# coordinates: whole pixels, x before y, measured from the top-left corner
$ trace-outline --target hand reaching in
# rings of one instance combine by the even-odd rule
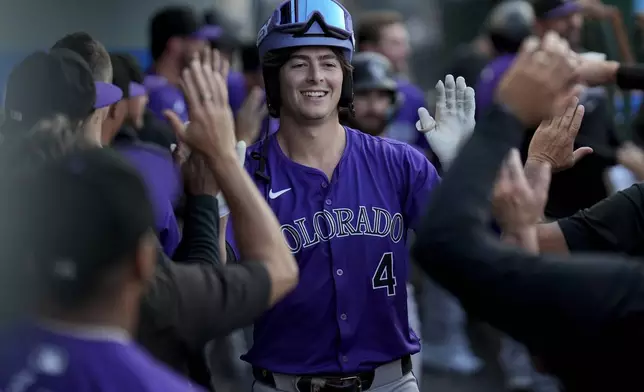
[[[447,75],[444,83],[440,80],[436,86],[437,95],[436,114],[436,119],[432,118],[425,107],[418,108],[419,120],[416,124],[417,130],[423,133],[432,149],[439,159],[444,168],[448,168],[456,156],[460,147],[471,135],[475,126],[475,93],[473,88],[466,86],[464,78],[458,77],[455,82],[453,75]]]
[[[579,99],[576,97],[572,97],[564,113],[541,122],[530,143],[528,153],[528,164],[532,161],[547,163],[551,165],[553,171],[559,171],[567,169],[571,167],[583,157],[593,152],[592,148],[588,147],[582,147],[574,150],[574,142],[581,125],[585,110],[583,105],[579,105]]]
[[[512,149],[501,167],[495,185],[493,193],[493,215],[504,233],[511,236],[521,232],[537,224],[542,216],[548,193],[551,176],[551,171],[549,165],[542,165],[536,178],[532,185],[528,181],[525,175],[518,150]]]
[[[205,48],[202,56],[204,62],[196,56],[187,68],[183,70],[181,84],[188,105],[190,121],[186,127],[174,112],[168,110],[164,113],[172,126],[180,142],[185,144],[193,151],[197,151],[210,158],[217,159],[224,157],[236,157],[235,147],[236,143],[233,114],[229,105],[227,84],[224,78],[229,68],[227,61],[220,56],[217,51],[212,52],[209,48]]]

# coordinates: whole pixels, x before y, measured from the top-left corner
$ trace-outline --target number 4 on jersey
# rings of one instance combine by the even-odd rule
[[[377,267],[372,279],[372,286],[374,289],[387,288],[387,296],[394,296],[395,294],[397,284],[393,266],[393,252],[384,253]]]

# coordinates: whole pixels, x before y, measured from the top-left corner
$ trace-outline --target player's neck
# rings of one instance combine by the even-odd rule
[[[343,154],[346,144],[346,133],[337,119],[330,118],[321,123],[313,124],[304,124],[289,116],[280,116],[280,130],[277,134],[277,139],[283,152],[292,160],[303,165],[316,168],[323,171],[330,177]]]
[[[72,310],[67,309],[50,302],[41,303],[38,312],[39,316],[46,320],[50,320],[64,324],[74,325],[80,327],[84,326],[93,327],[104,327],[121,329],[131,334],[135,331],[136,326],[138,323],[138,302],[130,300],[125,295],[114,298],[89,303]]]
[[[179,85],[181,74],[182,68],[180,64],[172,59],[162,57],[155,63],[153,69],[155,74],[163,77],[171,84],[175,85]]]

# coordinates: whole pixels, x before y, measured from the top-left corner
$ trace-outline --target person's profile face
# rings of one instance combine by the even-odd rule
[[[359,90],[355,92],[354,99],[354,108],[355,112],[354,121],[360,131],[377,136],[383,132],[387,124],[388,118],[387,118],[393,104],[392,99],[392,93],[384,90],[372,89],[367,90]]]
[[[340,60],[334,52],[327,47],[305,47],[294,52],[290,59],[281,67],[279,81],[282,106],[288,111],[306,120],[321,120],[336,112],[341,94],[343,79],[343,72]]]

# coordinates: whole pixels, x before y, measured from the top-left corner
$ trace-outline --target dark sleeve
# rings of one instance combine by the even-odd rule
[[[566,240],[568,247],[571,251],[604,251],[618,253],[623,253],[634,256],[644,256],[644,244],[642,240],[644,236],[644,212],[641,208],[644,204],[644,184],[636,184],[605,199],[590,208],[583,210],[568,218],[560,219],[558,223]]]
[[[616,83],[621,89],[630,90],[639,90],[644,89],[644,65],[640,64],[626,65],[628,64],[620,64],[616,74]]]
[[[174,255],[173,259],[178,262],[191,263],[197,263],[210,265],[221,264],[218,239],[219,235],[219,220],[218,203],[215,197],[208,195],[191,196],[186,197],[186,202],[184,210],[184,223],[182,239]]]
[[[517,248],[501,243],[489,229],[490,194],[500,165],[510,148],[518,145],[521,139],[520,126],[499,110],[495,110],[477,124],[474,134],[445,176],[441,185],[432,196],[428,212],[413,248],[413,255],[424,271],[458,298],[469,313],[488,322],[526,345],[534,354],[541,355],[559,351],[572,351],[571,347],[592,347],[600,335],[632,311],[642,311],[642,271],[637,264],[619,260],[615,257],[565,256],[540,256],[530,255]]]
[[[183,340],[190,351],[201,350],[208,341],[225,336],[236,329],[250,325],[268,308],[271,287],[271,283],[267,269],[262,263],[249,261],[225,266],[212,266],[179,264],[169,261],[159,265],[155,280],[146,298],[149,307],[155,310],[156,318],[163,319],[163,323],[176,331],[176,336]]]

